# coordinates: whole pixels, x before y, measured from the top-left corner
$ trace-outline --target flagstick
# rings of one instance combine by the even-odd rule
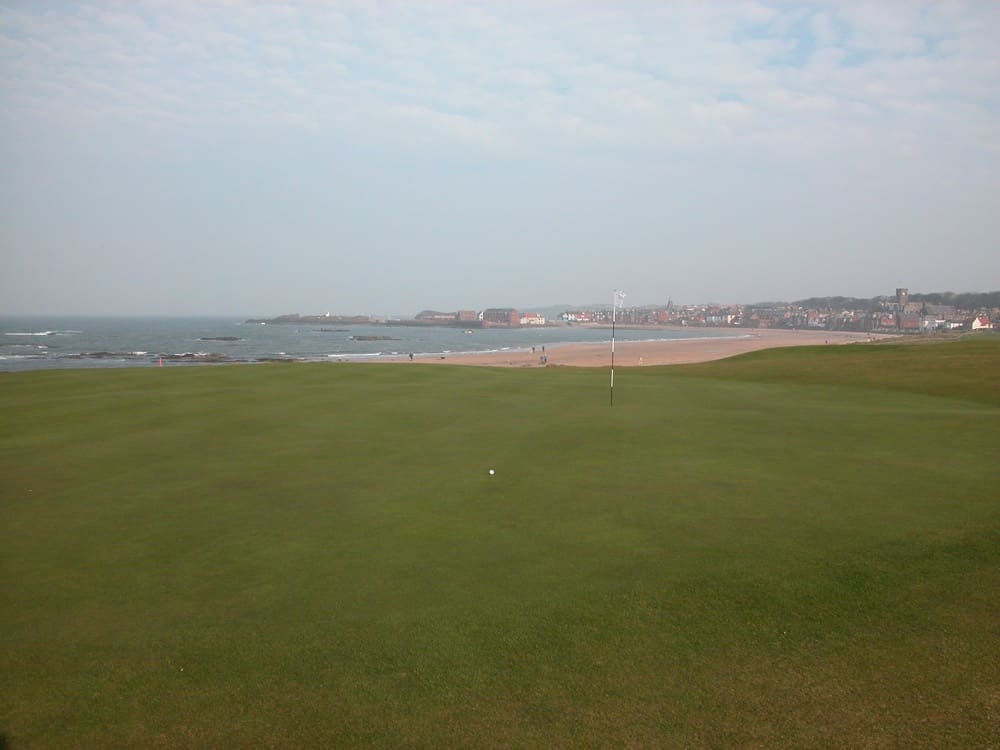
[[[612,318],[611,360],[610,375],[610,406],[613,407],[614,369],[615,337],[615,328],[617,301],[617,291],[613,293]]]

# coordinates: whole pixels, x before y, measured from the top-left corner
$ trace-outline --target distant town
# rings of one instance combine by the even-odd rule
[[[907,288],[897,288],[894,295],[869,300],[841,297],[815,298],[794,303],[765,303],[749,305],[685,304],[646,305],[612,310],[611,305],[548,310],[524,311],[509,307],[451,311],[423,310],[411,319],[370,316],[346,316],[327,313],[315,315],[286,314],[273,318],[246,320],[247,324],[307,324],[443,326],[467,328],[513,328],[532,326],[610,325],[614,322],[622,326],[659,326],[770,329],[798,329],[906,334],[1000,329],[1000,292],[955,294],[951,293],[910,294]]]

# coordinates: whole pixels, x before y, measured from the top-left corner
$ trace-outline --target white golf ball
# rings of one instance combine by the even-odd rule
[[[491,468],[488,473],[492,476],[493,475],[495,474],[495,470]]]

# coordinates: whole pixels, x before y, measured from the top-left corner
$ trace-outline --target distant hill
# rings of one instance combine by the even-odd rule
[[[995,308],[1000,306],[1000,291],[977,293],[972,292],[958,293],[949,292],[918,294],[909,294],[910,301],[925,302],[937,305],[947,305],[962,309]]]
[[[916,293],[910,292],[909,302],[924,302],[936,305],[947,305],[962,309],[971,310],[1000,307],[1000,290],[990,292],[972,292],[956,293],[950,292]],[[750,307],[765,307],[785,305],[793,305],[809,309],[832,309],[871,310],[878,309],[882,303],[895,298],[889,294],[868,299],[839,296],[806,298],[792,302],[769,302],[755,303]]]

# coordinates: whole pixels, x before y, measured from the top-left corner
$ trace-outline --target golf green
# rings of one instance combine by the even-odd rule
[[[769,350],[711,364],[618,370],[610,408],[607,370],[556,368],[524,370],[442,366],[305,364],[0,373],[0,675],[0,738],[7,747],[956,747],[996,747],[1000,712],[1000,337],[978,336],[941,344],[885,344]]]

